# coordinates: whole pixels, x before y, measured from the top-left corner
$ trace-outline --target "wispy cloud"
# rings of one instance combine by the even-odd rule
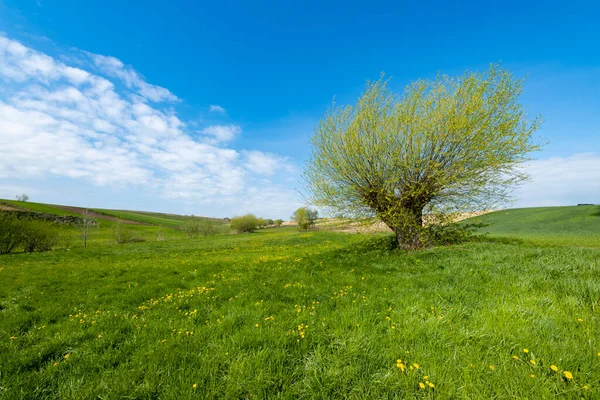
[[[201,133],[209,137],[210,137],[211,141],[216,143],[221,142],[228,142],[234,139],[237,135],[241,133],[242,131],[240,127],[236,125],[212,125],[202,129]]]
[[[210,105],[209,111],[212,112],[220,114],[226,114],[226,109],[218,105]]]
[[[264,180],[265,176],[283,178],[291,171],[285,158],[256,151],[238,151],[225,145],[243,132],[239,125],[213,125],[194,131],[202,135],[193,135],[178,117],[172,105],[179,99],[168,89],[147,83],[142,75],[116,58],[86,53],[89,62],[73,67],[48,55],[27,47],[16,41],[0,36],[0,80],[4,87],[0,100],[0,178],[22,179],[26,187],[27,180],[56,176],[91,182],[96,185],[116,187],[139,187],[174,201],[227,205],[231,215],[240,207],[249,208],[252,202],[259,208],[270,209],[264,201],[273,201],[280,209],[293,202],[293,191]]]
[[[523,207],[569,205],[574,205],[580,203],[589,203],[600,204],[600,153],[582,153],[567,157],[552,157],[547,159],[533,160],[523,167],[524,171],[530,174],[532,180],[515,191],[515,196],[518,200],[515,205]]]

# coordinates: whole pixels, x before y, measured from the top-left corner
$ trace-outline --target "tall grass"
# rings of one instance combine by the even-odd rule
[[[42,254],[8,255],[0,258],[0,398],[163,398],[167,399],[222,398],[596,398],[600,379],[600,323],[597,311],[600,298],[600,251],[593,248],[539,247],[493,242],[477,242],[407,253],[390,250],[387,236],[364,236],[327,232],[301,233],[284,228],[248,234],[106,246]]]

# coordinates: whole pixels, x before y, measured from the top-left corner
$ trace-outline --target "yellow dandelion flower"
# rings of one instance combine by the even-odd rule
[[[554,365],[550,365],[552,366],[550,368],[555,372],[559,371],[558,370],[558,367]]]
[[[10,340],[15,340],[16,338],[16,336],[12,336],[11,335]],[[600,356],[600,353],[599,354]]]
[[[57,367],[59,364],[59,362],[56,362],[52,364],[54,365],[52,366]]]
[[[580,321],[580,323],[584,321],[582,318],[578,318],[579,319],[577,319],[579,323]]]
[[[495,366],[494,365],[490,365],[489,368],[490,370],[494,371],[495,370]]]
[[[197,385],[195,382],[192,387],[193,389],[197,389]]]
[[[536,365],[536,361],[532,359],[531,361],[530,359],[530,363],[533,365]]]
[[[573,377],[572,373],[568,371],[564,371],[563,373],[564,377],[568,380],[571,380]]]
[[[532,374],[531,373],[530,378],[534,379],[536,377],[534,376],[536,375]]]
[[[589,386],[585,385],[584,384],[583,389],[588,390],[589,388]]]
[[[396,361],[397,363],[401,363],[403,361],[401,359],[397,359]]]
[[[428,380],[428,376],[424,376],[424,380]]]
[[[513,359],[518,361],[519,359],[519,357],[514,355],[512,357]]]
[[[470,368],[474,368],[475,366],[475,365],[471,363],[469,366]]]
[[[257,322],[257,324],[255,324],[255,327],[258,328],[260,326]]]
[[[435,386],[433,383],[429,382],[427,383],[430,388],[434,388]]]
[[[70,354],[66,354],[64,357],[65,359],[69,359],[70,358]]]
[[[413,364],[416,369],[419,369],[419,364],[415,363]]]
[[[421,382],[419,382],[419,386],[421,389],[425,389],[425,384]]]
[[[523,351],[525,353],[529,353],[529,350],[526,348],[524,348]]]
[[[410,370],[413,370],[415,368],[411,365],[409,366]]]

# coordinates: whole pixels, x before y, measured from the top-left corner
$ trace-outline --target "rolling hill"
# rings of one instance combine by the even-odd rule
[[[491,237],[501,237],[516,238],[542,245],[565,245],[587,247],[600,247],[600,206],[594,205],[587,205],[583,206],[569,206],[508,209],[494,212],[465,220],[469,223],[482,223],[488,225],[478,231],[486,233]]]

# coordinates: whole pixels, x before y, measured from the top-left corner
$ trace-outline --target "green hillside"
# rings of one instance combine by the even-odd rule
[[[563,206],[561,207],[549,207],[510,209],[498,211],[466,220],[466,222],[489,224],[484,228],[479,231],[487,233],[492,237],[503,237],[516,238],[542,245],[550,244],[589,247],[600,247],[600,206]]]
[[[148,212],[144,211],[114,210],[110,209],[89,209],[96,214],[95,217],[102,219],[113,219],[102,222],[106,225],[110,225],[114,224],[115,218],[136,222],[143,224],[174,228],[191,219],[198,218],[207,219],[217,225],[227,224],[226,220],[220,219],[188,216],[173,214]],[[0,199],[0,205],[4,204],[18,209],[57,215],[80,215],[86,208],[30,202],[22,202],[14,200],[8,200]]]
[[[31,202],[23,202],[14,200],[10,200],[0,199],[0,205],[3,204],[11,206],[19,209],[32,211],[63,216],[64,215],[79,215],[76,213],[70,212],[62,209],[57,206],[48,204]]]

